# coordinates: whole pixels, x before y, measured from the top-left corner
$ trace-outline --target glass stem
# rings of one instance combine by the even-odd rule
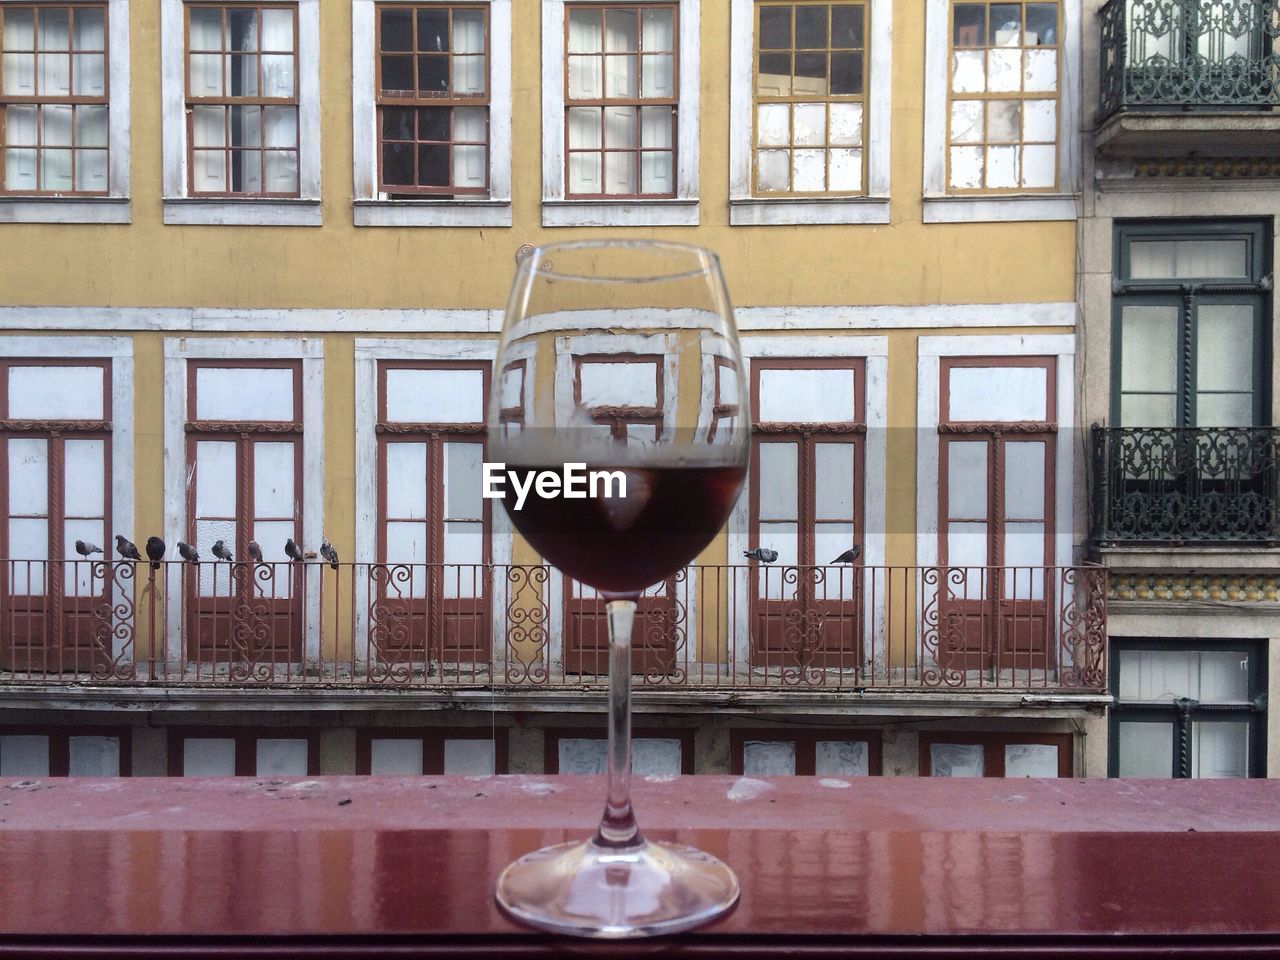
[[[643,842],[633,812],[630,795],[631,753],[631,720],[630,703],[632,630],[637,603],[635,599],[610,599],[606,606],[609,640],[608,769],[608,791],[605,811],[595,839],[598,845],[610,847],[634,847]]]

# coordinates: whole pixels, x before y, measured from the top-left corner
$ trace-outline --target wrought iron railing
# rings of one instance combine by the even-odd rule
[[[0,560],[0,685],[39,683],[509,690],[598,688],[604,684],[607,660],[604,603],[597,595],[539,565],[298,564],[149,564],[120,561],[37,562]],[[635,682],[639,687],[744,690],[1056,690],[1101,692],[1105,688],[1106,572],[1102,567],[914,567],[707,565],[688,567],[641,598],[634,641]]]
[[[1269,107],[1280,103],[1280,0],[1109,0],[1099,11],[1101,31],[1100,121],[1120,110],[1132,108]]]
[[[1120,428],[1095,426],[1093,430],[1094,491],[1094,536],[1095,542],[1280,544],[1280,428]]]

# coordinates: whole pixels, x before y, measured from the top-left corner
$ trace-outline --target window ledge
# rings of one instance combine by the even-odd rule
[[[0,196],[0,223],[127,224],[131,222],[131,203],[129,197],[26,196]]]
[[[926,196],[923,200],[923,223],[935,223],[1075,220],[1078,215],[1077,202],[1079,196],[1072,194],[1015,194],[992,196]]]
[[[506,199],[444,200],[404,200],[358,199],[354,201],[354,222],[357,227],[457,226],[476,227],[510,227],[512,223],[511,201]]]
[[[864,197],[775,198],[761,197],[735,197],[730,200],[730,225],[764,225],[889,224],[889,201],[887,197]]]
[[[171,225],[238,225],[261,226],[322,226],[321,200],[317,199],[255,199],[166,197],[164,201],[164,223]]]
[[[699,202],[696,198],[605,200],[569,200],[544,198],[542,202],[542,224],[547,227],[564,226],[697,226],[699,222]]]

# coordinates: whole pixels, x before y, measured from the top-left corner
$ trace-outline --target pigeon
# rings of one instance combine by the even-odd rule
[[[856,545],[841,554],[831,562],[832,564],[849,563],[854,563],[860,557],[862,550],[861,545]]]
[[[86,558],[93,554],[103,554],[102,548],[91,543],[87,543],[78,539],[75,543],[76,552],[82,557]]]
[[[115,537],[117,551],[120,556],[125,559],[140,561],[142,559],[136,545],[118,533]]]
[[[220,539],[212,545],[212,552],[215,558],[223,560],[227,562],[233,562],[234,558],[232,552],[225,547],[224,540]]]
[[[744,556],[750,560],[755,560],[765,563],[771,563],[777,560],[778,556],[777,551],[767,548],[759,547],[749,551],[744,551]]]
[[[194,564],[199,564],[200,558],[196,548],[186,542],[178,541],[178,552],[183,559]]]
[[[151,562],[151,566],[152,570],[159,569],[167,547],[161,538],[154,536],[150,536],[147,541],[145,547],[147,555]]]
[[[247,547],[249,556],[254,563],[259,564],[263,562],[263,555],[259,544],[255,541],[250,540]]]
[[[321,544],[319,552],[321,557],[328,562],[333,570],[339,570],[339,560],[337,552],[325,538]]]
[[[285,554],[292,560],[299,561],[304,559],[303,551],[293,539],[289,537],[285,544]]]

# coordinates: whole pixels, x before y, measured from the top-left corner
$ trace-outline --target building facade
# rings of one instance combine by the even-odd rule
[[[1079,182],[1097,168],[1076,133],[1093,112],[1094,17],[1070,3],[719,0],[384,2],[0,2],[4,160],[0,201],[4,516],[0,539],[0,775],[123,773],[137,775],[592,771],[604,762],[602,607],[597,597],[544,565],[479,491],[492,360],[515,261],[526,245],[607,236],[695,242],[719,253],[737,311],[755,409],[751,489],[698,562],[643,599],[636,642],[637,769],[644,773],[1106,776],[1109,763],[1108,568],[1090,562],[1094,489],[1081,427],[1101,410],[1078,332],[1105,321],[1086,271],[1085,328],[1077,321],[1077,228],[1086,267],[1101,200]],[[598,348],[653,367],[658,385],[680,382],[672,352],[620,342]],[[167,544],[159,565],[119,557],[115,537]],[[756,545],[780,550],[772,567],[742,559]],[[852,567],[829,562],[855,543],[862,553]],[[199,565],[178,559],[179,540],[200,551]],[[501,400],[518,417],[524,388]],[[678,398],[655,388],[657,414]],[[106,549],[82,559],[76,540]]]

